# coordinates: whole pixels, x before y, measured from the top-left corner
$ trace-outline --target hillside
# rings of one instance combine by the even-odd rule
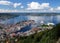
[[[29,36],[19,36],[21,37],[17,36],[15,37],[14,35],[14,38],[6,38],[6,40],[2,43],[60,43],[60,24],[57,24],[57,25],[52,28],[54,29],[48,30],[47,30],[37,33],[34,34]],[[1,41],[0,40],[0,42],[1,42]]]
[[[58,24],[55,26],[54,27],[52,30],[48,30],[40,32],[41,33],[36,34],[26,37],[19,37],[21,38],[16,37],[18,38],[18,42],[16,43],[56,43],[58,39],[60,36],[60,24]]]

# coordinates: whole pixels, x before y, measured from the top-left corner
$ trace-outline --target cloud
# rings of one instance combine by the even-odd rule
[[[28,5],[28,9],[39,9],[40,4],[36,2],[32,2],[30,3],[26,5]]]
[[[49,8],[49,6],[50,8],[49,3],[42,3],[40,7],[43,9],[45,8]]]
[[[16,7],[21,5],[21,3],[14,3],[13,5],[15,9]]]
[[[28,4],[26,4],[28,5],[24,7],[22,4],[23,3],[16,3],[18,2],[14,3],[6,0],[2,0],[0,1],[0,5],[14,6],[13,7],[15,8],[20,7],[20,10],[17,10],[13,9],[15,10],[11,9],[13,10],[8,9],[10,10],[6,9],[0,9],[0,12],[60,12],[60,6],[59,6],[55,8],[51,7],[50,4],[51,3],[44,3],[32,2]],[[26,9],[26,7],[27,7],[27,8]]]
[[[42,9],[49,8],[49,3],[43,3],[41,4],[37,2],[32,2],[26,5],[29,7],[26,9]]]
[[[0,1],[0,5],[9,5],[13,3],[9,1]]]
[[[0,9],[0,13],[7,12],[7,13],[12,12],[19,12],[19,10],[10,10],[4,9]]]
[[[56,8],[56,10],[60,10],[60,6]]]
[[[34,2],[30,2],[32,3],[27,4],[27,10],[29,10],[33,12],[60,12],[60,6],[55,8],[54,8],[50,6],[50,3],[42,3]]]
[[[21,5],[21,3],[15,3],[8,1],[1,0],[0,3],[0,5],[8,5],[9,6],[10,5],[14,7],[15,8]]]
[[[55,8],[50,8],[50,11],[53,11],[54,9]]]
[[[24,6],[21,6],[21,8],[24,8]]]

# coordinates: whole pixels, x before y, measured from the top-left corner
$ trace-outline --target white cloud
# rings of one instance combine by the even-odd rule
[[[24,10],[11,10],[0,9],[0,12],[60,12],[60,6],[55,8],[51,7],[49,3],[41,3],[41,4],[37,2],[32,2],[28,4],[27,3],[27,7],[28,8],[23,9],[24,8],[25,7],[21,4],[23,3],[15,3],[5,0],[6,1],[2,0],[0,1],[0,5],[5,5],[10,6],[8,5],[15,7],[13,8],[17,8],[19,6],[21,6],[19,7]]]
[[[13,5],[15,9],[16,7],[21,5],[21,3],[14,3]]]
[[[21,5],[21,3],[15,3],[8,1],[1,0],[0,3],[0,5],[13,5],[14,9],[15,8]]]
[[[41,4],[37,2],[32,2],[28,4],[27,5],[27,10],[29,10],[37,12],[60,12],[60,7],[56,7],[56,8],[51,7],[49,3],[41,3]]]
[[[60,10],[60,6],[56,8],[56,10]]]
[[[24,6],[21,6],[21,8],[24,8]]]
[[[55,8],[50,8],[51,11],[55,10],[53,9]]]
[[[27,9],[42,9],[49,8],[49,3],[43,3],[41,4],[37,2],[32,2],[28,4],[27,3],[28,7]]]
[[[10,12],[20,12],[17,10],[10,10],[4,9],[0,9],[0,13],[7,12],[7,13]]]
[[[32,2],[32,3],[26,5],[28,5],[28,9],[39,9],[40,4],[36,2]]]
[[[3,5],[9,5],[13,3],[9,1],[8,1],[0,1],[0,4]]]

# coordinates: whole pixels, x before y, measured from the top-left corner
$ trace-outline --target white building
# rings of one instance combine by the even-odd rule
[[[53,23],[47,23],[47,25],[56,25]]]

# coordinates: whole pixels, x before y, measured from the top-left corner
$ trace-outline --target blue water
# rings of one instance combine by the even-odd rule
[[[20,16],[13,18],[12,18],[8,20],[3,21],[0,23],[5,24],[15,24],[19,22],[21,22],[27,20],[35,20],[35,22],[39,24],[41,21],[44,21],[44,23],[49,23],[50,22],[55,24],[60,23],[60,15],[58,15],[52,16],[54,15],[48,16],[25,16],[21,15],[23,16],[20,15]],[[31,29],[31,25],[27,26],[23,28],[21,28],[23,29],[16,32],[24,32]]]
[[[15,24],[19,22],[21,22],[29,19],[25,16],[19,16],[14,18],[13,18],[0,22],[3,24]]]
[[[52,16],[53,15],[49,16],[20,16],[13,18],[12,18],[8,20],[3,21],[0,23],[7,24],[17,24],[15,23],[27,20],[35,20],[35,22],[40,23],[38,22],[44,21],[44,23],[46,23],[50,22],[55,24],[60,23],[60,15]]]
[[[30,24],[25,27],[21,28],[21,30],[15,32],[15,33],[19,32],[23,32],[27,31],[31,29],[31,24]]]

